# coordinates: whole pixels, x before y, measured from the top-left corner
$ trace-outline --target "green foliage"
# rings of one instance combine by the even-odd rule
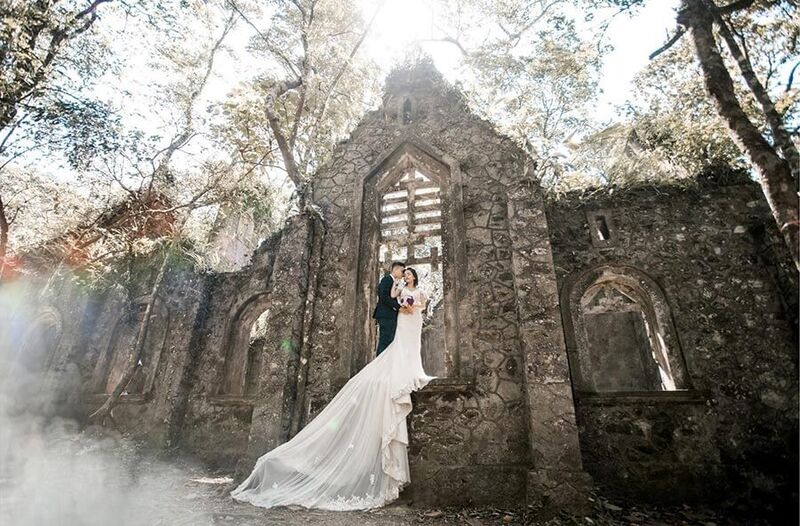
[[[94,211],[91,200],[87,200],[72,184],[66,184],[32,170],[12,166],[6,168],[0,178],[0,193],[2,197],[14,247],[29,247],[60,234],[72,226],[76,218],[87,216]]]
[[[275,141],[275,133],[265,118],[267,107],[276,115],[280,130],[290,143],[290,152],[303,178],[310,179],[318,167],[328,159],[336,143],[347,135],[369,106],[377,101],[380,90],[379,69],[361,53],[352,54],[367,27],[355,2],[297,2],[307,15],[292,3],[274,0],[265,6],[237,4],[239,10],[253,26],[268,28],[253,35],[249,48],[260,70],[253,72],[253,78],[240,84],[216,112],[221,118],[215,126],[216,133],[253,159],[261,159],[270,167],[281,170],[286,169]],[[299,80],[297,87],[283,92],[273,101],[269,96],[276,85]],[[266,12],[272,13],[265,21]]]
[[[119,121],[112,108],[93,94],[97,80],[109,70],[115,70],[119,58],[112,55],[106,35],[97,27],[102,24],[101,17],[111,14],[128,14],[140,9],[140,4],[136,1],[115,4],[109,0],[98,2],[74,0],[62,2],[11,0],[0,4],[0,98],[0,173],[12,161],[29,152],[36,152],[44,156],[63,151],[69,165],[83,169],[94,154],[114,146],[119,128]]]
[[[652,61],[635,79],[636,94],[621,110],[620,121],[588,137],[575,147],[571,160],[575,173],[584,174],[607,184],[629,184],[663,182],[717,173],[740,173],[750,167],[706,92],[701,71],[695,59],[694,50],[689,38],[685,37]],[[789,129],[797,118],[798,90],[794,87],[784,88],[781,80],[790,64],[798,57],[797,39],[800,34],[797,16],[783,16],[797,11],[785,2],[756,3],[751,9],[736,12],[729,20],[741,46],[745,49],[757,75],[777,100],[777,105]],[[720,48],[733,77],[737,80],[737,96],[752,122],[757,123],[765,137],[772,138],[763,113],[738,71],[738,67],[720,39]],[[596,5],[613,5],[634,15],[644,1],[601,0]]]
[[[640,182],[667,182],[673,179],[690,178],[699,173],[711,169],[742,169],[746,163],[712,104],[706,97],[701,77],[692,61],[690,44],[686,41],[671,53],[654,60],[635,79],[637,98],[629,101],[623,111],[624,120],[588,136],[575,147],[572,159],[574,171],[586,173],[590,178],[610,184],[634,184]]]
[[[590,35],[582,35],[577,27],[576,13],[570,1],[519,0],[466,2],[442,0],[442,13],[439,26],[441,32],[440,41],[457,46],[463,56],[462,87],[467,93],[474,110],[498,125],[500,130],[516,140],[536,160],[537,176],[547,189],[559,183],[568,167],[565,163],[562,145],[577,133],[581,133],[591,126],[591,114],[597,95],[597,79],[604,49],[597,46]]]
[[[301,181],[313,183],[313,175],[366,110],[378,103],[382,71],[359,49],[373,12],[363,13],[357,1],[271,0],[213,0],[109,1],[98,4],[86,29],[74,21],[88,1],[71,0],[58,2],[5,2],[0,10],[0,94],[7,120],[0,128],[0,193],[12,219],[11,242],[13,249],[34,245],[59,233],[91,224],[105,210],[127,201],[136,202],[139,226],[158,216],[174,226],[172,243],[198,265],[205,266],[215,230],[225,217],[240,213],[256,221],[265,235],[279,226],[288,206],[286,174],[294,166]],[[536,175],[547,191],[560,192],[583,186],[688,183],[698,174],[739,174],[748,166],[707,96],[687,37],[649,64],[635,79],[637,94],[620,111],[616,122],[599,124],[593,118],[604,49],[600,35],[588,33],[583,20],[624,12],[635,16],[646,0],[592,0],[589,4],[565,0],[436,0],[430,41],[456,52],[458,82],[474,112],[492,121],[535,159]],[[756,2],[750,9],[728,16],[759,77],[774,96],[788,128],[796,132],[799,92],[787,75],[797,61],[800,24],[792,1]],[[99,228],[104,241],[92,249],[92,273],[99,275],[125,258],[152,255],[155,238]],[[763,115],[745,84],[737,86],[745,110],[769,138]],[[65,31],[70,36],[57,46],[54,58],[38,75],[36,64],[44,63],[51,38]],[[247,63],[245,74],[231,74],[230,63]],[[53,175],[52,165],[65,167],[65,174]],[[277,138],[284,137],[287,148],[282,152]],[[35,34],[39,45],[26,45]],[[737,66],[727,57],[732,73]]]

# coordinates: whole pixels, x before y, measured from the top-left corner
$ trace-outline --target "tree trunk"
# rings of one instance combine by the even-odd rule
[[[3,279],[5,269],[8,239],[8,233],[9,225],[4,205],[2,201],[2,197],[0,195],[0,283]]]
[[[733,82],[720,54],[713,32],[714,16],[702,0],[684,0],[676,21],[689,29],[702,70],[707,91],[716,104],[719,113],[727,123],[733,138],[742,151],[746,153],[759,174],[760,183],[780,231],[789,247],[796,267],[800,270],[800,256],[797,251],[800,246],[798,207],[798,199],[789,163],[786,159],[780,157],[745,114],[735,94]]]
[[[718,13],[714,13],[719,30],[739,68],[743,78],[761,107],[774,139],[775,145],[789,164],[796,187],[800,174],[800,154],[785,128],[783,118],[777,110],[766,88],[760,81],[752,68],[751,63],[736,41],[724,18]]]
[[[165,253],[152,287],[150,296],[147,303],[143,319],[140,325],[136,340],[125,373],[102,406],[89,416],[91,422],[98,422],[103,426],[108,419],[113,420],[111,412],[118,402],[121,395],[141,366],[140,360],[144,346],[157,299],[164,281],[165,274],[168,263],[170,251],[168,246]]]

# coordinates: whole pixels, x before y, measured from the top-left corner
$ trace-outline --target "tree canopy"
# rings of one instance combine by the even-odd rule
[[[101,0],[37,1],[9,0],[0,9],[0,260],[5,265],[18,255],[66,231],[96,230],[103,212],[122,202],[135,202],[143,217],[170,217],[169,237],[202,262],[213,249],[210,235],[224,214],[254,213],[265,236],[291,210],[307,210],[315,172],[365,112],[377,104],[387,68],[369,48],[389,38],[373,26],[387,7],[387,1],[256,0]],[[673,32],[635,79],[633,94],[611,119],[595,114],[605,58],[610,49],[605,32],[616,17],[636,16],[651,0],[502,0],[436,0],[427,4],[426,35],[403,44],[405,61],[447,52],[453,77],[476,113],[490,120],[528,152],[536,168],[531,172],[550,193],[588,185],[685,182],[706,171],[748,173],[761,182],[779,226],[790,244],[797,241],[798,41],[800,34],[796,3],[790,0],[681,1],[670,24]],[[89,259],[98,269],[141,244],[141,229],[107,229]]]

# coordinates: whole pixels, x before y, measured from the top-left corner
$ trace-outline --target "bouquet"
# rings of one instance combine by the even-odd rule
[[[410,294],[406,296],[402,296],[398,298],[398,302],[400,305],[400,312],[407,314],[411,314],[413,311],[412,307],[414,303],[414,298]]]
[[[410,296],[404,296],[400,298],[398,300],[402,308],[403,307],[408,307],[408,308],[412,307],[414,303],[414,299],[413,296],[408,295]]]

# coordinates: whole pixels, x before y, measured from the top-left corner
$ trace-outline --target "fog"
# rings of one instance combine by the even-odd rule
[[[80,428],[81,412],[87,410],[79,404],[81,381],[77,366],[70,364],[50,368],[50,372],[39,371],[40,364],[26,363],[22,350],[28,356],[42,356],[35,347],[49,340],[30,333],[30,324],[19,317],[20,309],[15,309],[6,289],[0,300],[0,523],[25,526],[60,525],[95,525],[214,524],[207,497],[224,488],[226,480],[203,479],[203,470],[189,463],[156,460],[152,453],[143,451],[133,442],[114,431],[95,426]]]

